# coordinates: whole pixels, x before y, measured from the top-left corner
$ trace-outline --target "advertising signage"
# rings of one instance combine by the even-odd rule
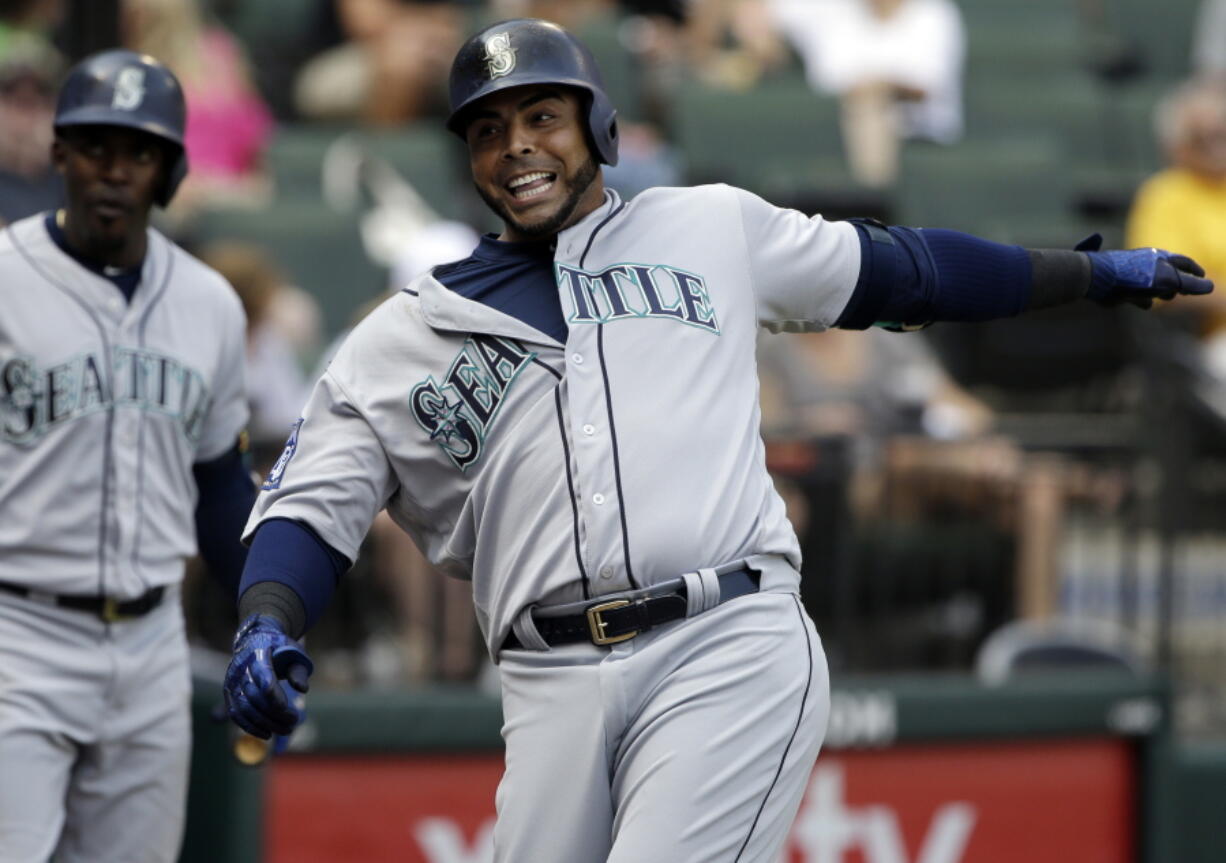
[[[1119,863],[1137,862],[1138,776],[1135,745],[1123,737],[900,744],[874,749],[833,749],[819,757],[780,863],[1032,863],[1037,860]],[[269,766],[265,788],[265,858],[272,863],[337,863],[387,860],[408,863],[487,863],[492,860],[493,799],[502,768],[500,752],[464,754],[403,753],[324,755],[280,759]]]

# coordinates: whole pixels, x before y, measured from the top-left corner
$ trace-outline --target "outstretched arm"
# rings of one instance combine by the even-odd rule
[[[871,221],[856,221],[861,245],[861,266],[856,288],[835,325],[858,330],[876,324],[897,328],[915,328],[937,321],[976,321],[1012,316],[1030,310],[1072,301],[1084,297],[1105,304],[1128,302],[1147,308],[1155,298],[1168,299],[1178,294],[1206,294],[1214,288],[1199,266],[1189,258],[1158,249],[1099,251],[1100,238],[1096,235],[1072,250],[1032,250],[996,243],[956,231],[883,226]]]

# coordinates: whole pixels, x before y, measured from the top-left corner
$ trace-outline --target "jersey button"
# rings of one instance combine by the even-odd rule
[[[602,505],[605,501],[605,496],[600,493],[595,493],[592,498],[593,502],[597,505]]]
[[[590,424],[586,424],[582,427],[582,431],[587,435],[592,435],[595,433],[595,429],[594,425]]]
[[[608,579],[612,577],[613,573],[612,567],[606,566],[599,569],[599,576],[604,579]]]
[[[572,361],[576,364],[581,365],[584,361],[583,355],[579,353],[573,353],[571,356]]]

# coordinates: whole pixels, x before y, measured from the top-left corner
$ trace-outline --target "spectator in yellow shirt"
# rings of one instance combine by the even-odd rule
[[[1192,80],[1182,85],[1158,104],[1155,120],[1169,165],[1145,181],[1138,191],[1129,214],[1124,248],[1151,246],[1168,249],[1177,248],[1192,257],[1205,268],[1207,277],[1219,281],[1226,277],[1226,85],[1220,81]],[[1226,335],[1226,292],[1205,297],[1197,304],[1195,324],[1199,336]],[[1173,309],[1193,314],[1192,305],[1177,300],[1170,304]]]

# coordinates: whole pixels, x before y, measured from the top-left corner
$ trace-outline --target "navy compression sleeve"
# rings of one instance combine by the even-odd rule
[[[287,519],[275,518],[262,523],[253,539],[239,589],[241,615],[261,611],[250,607],[247,595],[250,589],[264,582],[274,582],[290,588],[300,601],[304,615],[301,628],[303,632],[316,622],[330,601],[340,577],[350,567],[351,562],[321,539],[313,530],[303,523]]]
[[[861,273],[852,297],[835,326],[860,330],[874,324],[917,326],[936,321],[978,321],[1016,315],[1028,307],[1033,277],[1031,254],[1023,247],[1000,244],[952,230],[890,227],[864,222],[855,222],[861,241]]]
[[[241,447],[236,445],[232,450],[214,460],[193,464],[193,476],[198,489],[198,499],[195,514],[197,543],[210,575],[218,581],[231,597],[236,597],[239,581],[247,556],[247,550],[240,540],[246,520],[255,500],[256,493]]]

